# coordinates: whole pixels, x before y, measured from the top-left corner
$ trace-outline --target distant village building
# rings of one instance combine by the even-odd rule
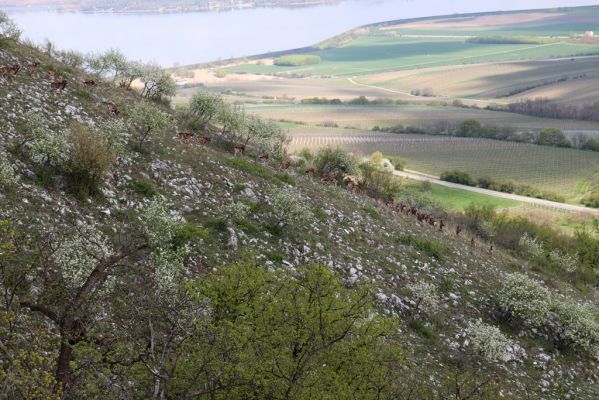
[[[594,31],[586,31],[584,34],[585,37],[590,38],[594,37],[595,35],[594,36]]]

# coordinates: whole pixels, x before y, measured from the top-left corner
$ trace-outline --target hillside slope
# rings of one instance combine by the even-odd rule
[[[0,48],[0,66],[41,64],[35,72],[0,77],[0,148],[16,175],[16,183],[2,188],[0,196],[0,221],[9,221],[23,236],[22,249],[40,249],[29,262],[0,258],[3,298],[0,328],[2,347],[0,382],[6,387],[35,385],[23,377],[39,377],[35,384],[50,384],[56,367],[64,320],[57,324],[50,315],[71,303],[72,288],[58,286],[43,257],[53,258],[61,238],[84,225],[105,232],[113,246],[130,241],[128,228],[143,219],[158,198],[187,223],[189,248],[183,267],[189,279],[203,279],[228,264],[248,259],[271,270],[300,271],[307,263],[323,263],[341,275],[347,287],[363,281],[374,287],[377,310],[399,322],[399,337],[408,363],[402,367],[405,389],[394,398],[475,398],[596,399],[599,395],[599,361],[593,353],[554,346],[546,332],[527,323],[502,320],[497,314],[496,295],[509,273],[524,272],[541,280],[525,263],[479,242],[472,247],[469,234],[456,237],[454,225],[441,230],[339,187],[325,185],[294,170],[283,171],[276,160],[260,164],[254,155],[234,157],[231,145],[213,136],[212,144],[202,145],[179,140],[175,126],[149,140],[142,150],[133,145],[136,132],[131,126],[131,108],[145,101],[135,93],[100,82],[91,88],[82,82],[92,77],[58,62],[35,49],[6,42]],[[137,300],[144,298],[142,271],[132,266],[114,277],[114,291],[129,280],[133,286],[123,302],[101,288],[94,296],[103,299],[94,317],[94,328],[80,335],[95,333],[103,340],[84,342],[87,347],[74,349],[77,393],[72,398],[148,398],[140,387],[162,379],[145,376],[142,356],[121,364],[110,357],[120,346],[145,354],[147,344],[128,337],[136,329],[113,316],[121,313],[143,322],[165,310],[161,307],[139,310]],[[99,127],[121,122],[128,127],[128,138],[110,174],[102,176],[100,191],[92,196],[77,196],[71,191],[70,177],[48,159],[41,162],[30,157],[24,126],[32,117],[41,117],[55,136],[80,124]],[[505,362],[486,362],[478,356],[466,334],[468,325],[479,319],[498,327],[514,343]],[[306,202],[312,218],[282,227],[273,214],[273,191],[289,189]],[[424,316],[417,311],[421,301],[413,285],[426,282],[438,287],[439,309]],[[545,283],[553,291],[581,303],[597,301],[594,289],[582,292],[555,277]],[[51,89],[51,83],[60,77],[69,82],[64,90]],[[35,395],[13,394],[14,398],[45,398],[41,390]],[[39,355],[21,360],[23,347]],[[6,271],[15,266],[18,280],[10,280]],[[230,211],[240,204],[245,205],[243,216]],[[110,112],[107,103],[114,103],[119,111],[118,117]],[[154,105],[174,118],[174,113],[166,107]],[[46,311],[30,304],[48,304]],[[203,398],[203,394],[188,394],[192,398]],[[49,69],[55,71],[55,79],[48,76]]]

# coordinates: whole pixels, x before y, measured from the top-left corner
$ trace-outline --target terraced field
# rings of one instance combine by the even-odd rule
[[[389,155],[402,157],[408,161],[408,168],[414,170],[437,176],[444,171],[456,169],[468,172],[476,177],[488,176],[501,180],[508,180],[550,190],[563,195],[571,201],[575,202],[581,186],[592,174],[599,172],[599,153],[567,149],[482,139],[413,135],[375,134],[367,132],[352,132],[348,130],[321,130],[315,133],[293,133],[290,145],[290,152],[306,147],[314,149],[325,147],[338,147],[359,155],[367,155],[379,150]]]

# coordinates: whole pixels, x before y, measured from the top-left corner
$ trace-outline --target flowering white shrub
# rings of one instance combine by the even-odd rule
[[[278,219],[280,225],[285,225],[290,223],[299,224],[305,223],[312,219],[313,215],[309,208],[308,204],[304,199],[302,193],[298,190],[291,187],[283,188],[273,187],[270,192],[271,202],[274,214]]]
[[[475,352],[480,355],[489,362],[506,362],[510,360],[509,348],[514,344],[496,327],[485,323],[480,320],[474,322],[470,322],[465,332],[469,342]]]
[[[173,238],[176,232],[176,228],[184,221],[180,215],[170,209],[168,205],[164,200],[156,199],[151,202],[140,210],[141,230],[148,238],[150,245],[154,248],[159,250],[166,248]]]
[[[528,320],[536,326],[545,329],[562,345],[568,345],[599,354],[599,317],[593,313],[591,307],[581,305],[571,300],[558,297],[542,286],[536,281],[522,274],[515,273],[508,275],[502,288],[497,297],[500,306],[505,312],[517,317]]]
[[[495,237],[496,235],[496,231],[495,224],[490,220],[484,220],[479,223],[479,228],[481,232],[482,235],[486,238],[491,239]]]
[[[172,243],[178,230],[183,225],[184,220],[180,215],[170,209],[169,204],[161,199],[156,199],[147,205],[140,211],[141,229],[148,238],[152,251],[151,256],[154,268],[154,275],[157,287],[161,295],[169,296],[176,290],[184,276],[185,268],[185,258],[190,252],[189,246],[185,245],[173,250]]]
[[[514,273],[506,276],[501,290],[497,293],[497,299],[501,308],[508,314],[520,318],[525,319],[538,326],[544,324],[547,320],[551,302],[551,294],[549,290],[536,281],[521,273]]]
[[[554,315],[553,327],[555,336],[560,342],[578,347],[586,351],[594,353],[599,353],[599,321],[588,306],[584,306],[570,300],[560,299],[556,299],[552,305],[552,311]]]
[[[44,129],[36,136],[30,144],[31,159],[35,162],[44,164],[53,163],[56,165],[62,165],[68,160],[70,144],[66,133],[62,132],[54,132],[48,129]]]
[[[0,37],[2,37],[16,41],[20,40],[21,35],[21,31],[15,23],[10,19],[6,13],[0,10]]]
[[[244,219],[248,216],[250,211],[250,207],[246,204],[241,202],[232,202],[228,208],[228,212],[233,218]]]
[[[533,258],[537,258],[542,256],[544,252],[543,244],[538,241],[537,239],[530,236],[525,232],[519,240],[519,245],[521,249],[528,257]]]
[[[572,273],[576,271],[578,266],[575,258],[570,255],[563,253],[557,249],[551,250],[550,256],[551,260],[555,262],[561,269],[569,273]]]
[[[6,156],[0,152],[0,187],[7,187],[15,184],[17,179],[14,170]]]
[[[427,314],[434,313],[439,307],[439,296],[437,290],[437,288],[434,284],[426,282],[417,282],[411,284],[407,286],[407,289],[411,291],[413,295],[416,305],[415,307],[417,312],[422,311]]]
[[[126,144],[130,138],[130,134],[127,126],[122,119],[109,119],[100,123],[96,128],[106,144],[120,154],[123,153]]]
[[[185,269],[185,257],[189,252],[190,250],[187,246],[183,246],[174,251],[170,250],[152,253],[152,259],[155,270],[154,271],[156,284],[161,294],[165,295],[176,291],[184,275]]]
[[[82,285],[98,263],[102,259],[112,254],[113,250],[107,237],[93,225],[87,222],[78,221],[76,228],[59,246],[53,255],[53,259],[56,265],[60,268],[62,276],[71,287],[78,287]]]

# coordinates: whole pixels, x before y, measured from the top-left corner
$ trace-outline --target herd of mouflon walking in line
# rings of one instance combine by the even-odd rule
[[[385,206],[394,211],[399,212],[407,216],[414,216],[420,223],[434,227],[438,227],[439,231],[443,231],[446,225],[443,219],[436,218],[430,214],[422,212],[415,207],[407,205],[401,202],[396,203],[392,196],[385,198],[379,194],[372,191],[367,188],[362,188],[358,190],[358,181],[354,176],[344,176],[342,181],[346,188],[353,193],[360,193],[375,198],[379,207]],[[197,135],[192,131],[178,133],[179,139],[184,142],[195,142],[201,145],[208,144],[211,140],[210,136],[203,135]],[[68,83],[66,79],[56,80],[56,72],[52,69],[47,69],[48,78],[52,79],[50,86],[50,90],[61,92],[65,89]],[[21,65],[15,64],[11,66],[1,66],[0,71],[3,78],[8,78],[12,76],[16,76],[22,69]],[[250,138],[246,138],[245,142],[234,145],[234,152],[235,156],[244,156]],[[27,74],[32,77],[39,71],[40,63],[35,62],[27,65]],[[107,108],[108,113],[115,115],[119,115],[119,111],[116,105],[110,101],[103,101]],[[320,181],[324,184],[332,184],[336,181],[333,177],[325,173],[320,173]],[[259,162],[266,163],[271,159],[268,153],[262,153],[258,157]],[[316,172],[314,168],[308,168],[303,173],[308,177],[313,178]],[[82,82],[87,87],[92,87],[96,86],[96,82],[90,78]],[[288,170],[292,164],[288,161],[284,161],[280,163],[281,170]],[[463,229],[458,225],[455,229],[455,235],[459,237]],[[476,248],[476,242],[473,236],[470,241],[470,245],[472,249]],[[489,254],[493,254],[494,247],[491,245],[488,251]]]
[[[58,77],[56,71],[50,68],[46,70],[48,78],[51,79],[50,88],[53,91],[63,92],[69,83],[66,79]],[[3,78],[9,78],[17,75],[23,69],[20,64],[15,64],[11,66],[4,66],[0,67],[0,72]],[[27,65],[27,76],[33,76],[37,74],[40,68],[41,62],[34,62]],[[103,104],[107,106],[107,111],[111,114],[118,115],[119,111],[116,105],[110,101],[103,101]],[[83,84],[87,87],[92,87],[96,86],[96,82],[92,79],[83,80]]]
[[[435,218],[432,214],[422,212],[416,207],[405,204],[401,202],[397,203],[392,196],[384,197],[378,193],[367,188],[358,189],[359,185],[358,178],[348,175],[343,177],[342,181],[344,186],[352,193],[359,193],[376,199],[377,205],[380,207],[385,206],[394,211],[399,212],[407,216],[413,216],[421,223],[436,228],[442,233],[446,225],[443,219],[439,218]],[[206,144],[211,141],[211,137],[204,135],[196,135],[192,130],[185,132],[179,132],[178,136],[181,141],[189,143]],[[250,139],[248,138],[242,143],[234,146],[234,156],[243,156]],[[320,175],[320,181],[324,184],[334,184],[335,180],[332,176],[323,172]],[[264,164],[271,159],[268,153],[260,153],[257,160]],[[313,178],[316,174],[316,169],[312,167],[304,170],[305,177]],[[279,166],[283,170],[288,170],[291,165],[291,161],[282,161]],[[455,229],[455,235],[459,238],[463,230],[461,226],[457,225]],[[470,238],[470,248],[476,249],[476,241],[474,237]],[[487,252],[492,255],[495,247],[491,244]]]

